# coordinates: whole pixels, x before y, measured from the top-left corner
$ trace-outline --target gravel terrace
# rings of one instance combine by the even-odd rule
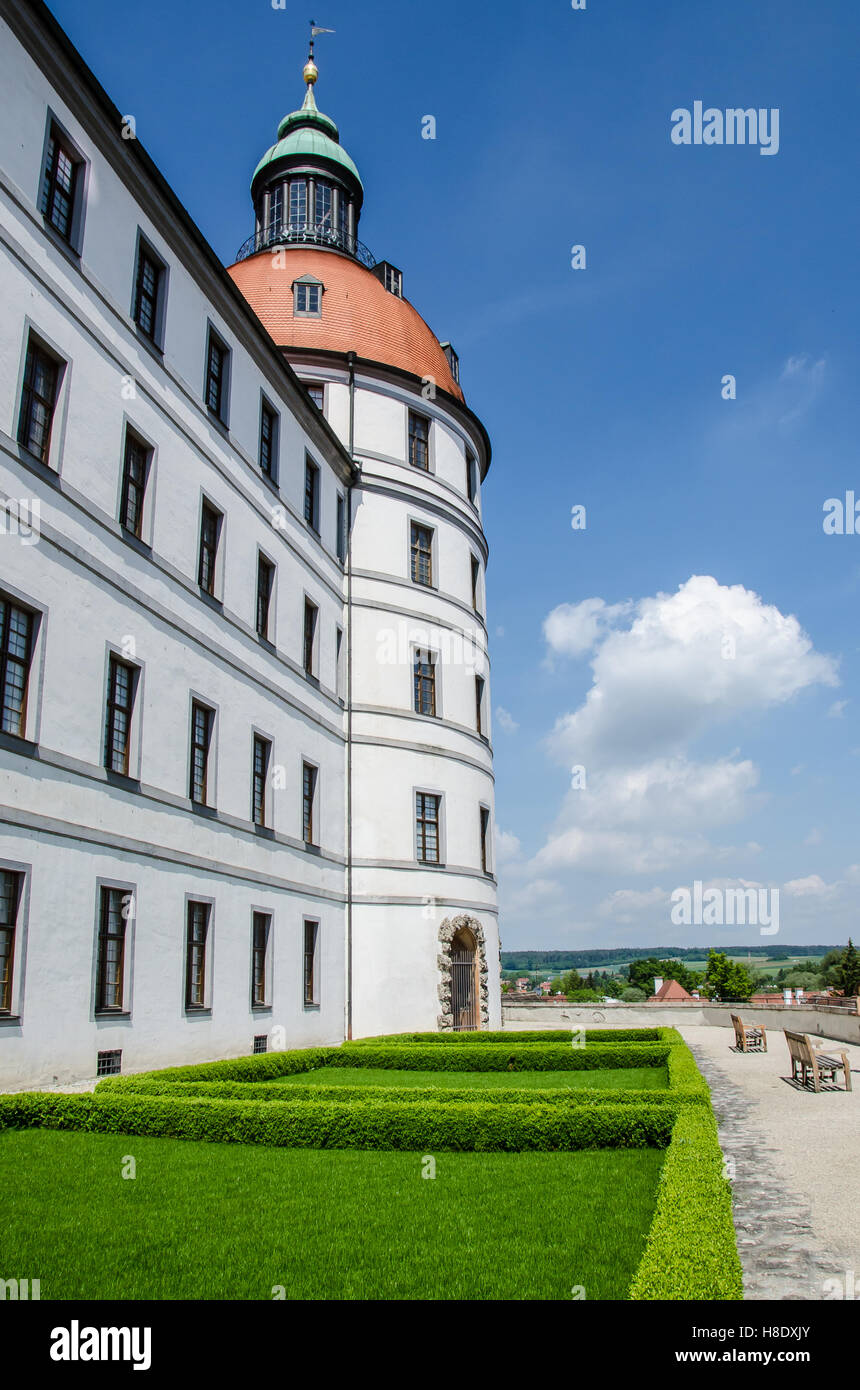
[[[860,1046],[820,1038],[814,1040],[826,1053],[848,1053],[854,1090],[846,1094],[840,1073],[837,1089],[826,1088],[819,1093],[792,1085],[788,1049],[781,1030],[768,1033],[768,1053],[736,1053],[731,1029],[694,1025],[679,1028],[710,1086],[724,1155],[734,1163],[734,1212],[747,1299],[814,1300],[839,1298],[841,1289],[854,1298],[854,1270],[860,1292]]]

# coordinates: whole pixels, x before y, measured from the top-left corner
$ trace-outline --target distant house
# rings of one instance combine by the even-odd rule
[[[549,995],[552,991],[552,982],[548,980],[540,983],[540,988],[541,992],[545,995]]]
[[[516,988],[518,992],[527,992],[530,988],[531,982],[529,977],[518,977],[515,982]]]
[[[694,1002],[692,995],[677,982],[671,979],[663,980],[655,979],[656,992],[645,1002],[652,1003],[671,1003]]]

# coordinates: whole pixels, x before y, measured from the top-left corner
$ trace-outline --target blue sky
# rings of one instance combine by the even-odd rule
[[[859,489],[858,233],[856,59],[860,11],[850,0],[728,0],[712,3],[589,0],[583,12],[566,3],[398,4],[314,0],[316,21],[338,31],[318,40],[318,105],[335,118],[366,185],[361,239],[404,270],[404,290],[440,335],[460,351],[463,390],[493,436],[494,460],[485,491],[503,945],[508,948],[759,941],[757,927],[677,927],[670,922],[670,892],[693,883],[780,888],[779,943],[844,941],[858,926],[860,732],[857,727],[859,536],[823,534],[823,501]],[[283,114],[300,104],[308,15],[293,3],[148,0],[132,9],[109,0],[54,0],[51,8],[226,263],[253,229],[248,180]],[[706,106],[779,109],[779,152],[768,157],[752,146],[677,146],[669,139],[673,109]],[[437,117],[436,141],[420,139],[425,114]],[[570,528],[573,505],[586,506],[586,530]],[[571,269],[572,245],[586,246],[586,269]],[[736,400],[721,398],[723,375],[736,377]],[[571,766],[583,766],[585,787],[571,789]]]

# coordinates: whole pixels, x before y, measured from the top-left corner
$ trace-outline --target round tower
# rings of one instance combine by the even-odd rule
[[[360,473],[336,516],[318,523],[343,528],[345,661],[342,687],[347,763],[348,1032],[355,1037],[398,1031],[500,1027],[499,944],[493,833],[494,812],[485,580],[488,551],[481,520],[481,487],[491,462],[486,429],[465,404],[455,349],[438,338],[405,296],[401,269],[373,257],[357,236],[364,194],[358,169],[341,145],[336,123],[317,109],[314,90],[319,75],[310,46],[304,104],[281,121],[276,142],[257,165],[251,187],[257,227],[229,272],[351,454]]]

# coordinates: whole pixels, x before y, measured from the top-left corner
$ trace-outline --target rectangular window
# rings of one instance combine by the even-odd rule
[[[397,269],[389,264],[386,264],[384,268],[384,287],[391,293],[398,297],[402,297],[402,273]]]
[[[475,457],[471,452],[467,450],[466,455],[466,482],[467,496],[474,506],[477,504],[478,492],[478,478],[477,461]]]
[[[159,305],[164,267],[141,239],[138,246],[133,309],[133,319],[140,331],[153,342],[157,341],[159,326]]]
[[[265,1007],[267,1003],[267,992],[268,956],[271,922],[270,914],[254,912],[253,916],[252,933],[252,964],[251,997],[252,1007]],[[266,1051],[265,1047],[256,1050]],[[263,1035],[263,1043],[267,1039]]]
[[[488,809],[484,807],[480,807],[480,841],[481,863],[482,873],[489,874],[489,835],[490,813]]]
[[[267,825],[266,804],[266,792],[272,745],[270,741],[255,734],[253,743],[252,792],[252,820],[255,825],[263,827]]]
[[[12,990],[15,953],[17,920],[23,880],[23,874],[2,870],[0,874],[0,1015],[11,1013],[13,994]]]
[[[311,460],[307,458],[305,472],[304,517],[306,522],[315,532],[319,533],[319,469]]]
[[[439,863],[439,811],[441,799],[440,795],[416,792],[416,821],[417,855],[419,861],[426,863]]]
[[[253,1053],[254,1055],[267,1053],[268,1049],[268,1034],[255,1035],[253,1041]]]
[[[294,288],[295,295],[294,302],[294,311],[296,315],[321,317],[321,302],[322,284],[317,282],[297,281]]]
[[[191,732],[191,757],[189,795],[192,802],[202,805],[208,805],[209,760],[213,720],[213,711],[195,700],[192,705]]]
[[[473,555],[471,558],[471,583],[472,605],[475,612],[479,613],[480,567],[479,562]]]
[[[317,407],[321,412],[324,408],[324,386],[320,383],[305,383],[306,389]]]
[[[228,373],[229,351],[211,327],[208,336],[207,351],[205,401],[210,412],[222,423],[226,423]]]
[[[335,659],[336,689],[337,696],[342,699],[343,695],[343,631],[340,627],[336,627]]]
[[[125,776],[129,776],[129,765],[132,716],[137,672],[136,668],[111,655],[110,659],[106,711],[105,750],[105,766],[107,770]]]
[[[125,529],[140,540],[142,530],[146,486],[152,451],[130,431],[126,432],[123,466],[120,521]]]
[[[265,558],[262,554],[258,554],[256,608],[256,630],[259,637],[268,640],[271,599],[273,589],[275,566]]]
[[[73,237],[75,205],[81,166],[81,160],[76,156],[56,125],[52,123],[47,144],[42,186],[41,211],[48,222],[63,239],[71,245]]]
[[[315,676],[315,643],[318,609],[311,601],[306,599],[304,607],[303,648],[303,664],[306,675]]]
[[[409,411],[409,464],[425,471],[429,471],[429,439],[430,421],[425,417],[414,412]]]
[[[318,1003],[317,954],[319,924],[315,922],[306,920],[304,924],[304,1005],[313,1005]]]
[[[414,710],[420,714],[432,716],[436,716],[435,658],[432,653],[424,651],[416,650],[414,657]]]
[[[121,1074],[122,1049],[97,1051],[97,1078]]]
[[[483,678],[476,676],[475,681],[476,717],[476,728],[479,735],[483,735],[483,707],[485,683]]]
[[[307,184],[305,180],[292,181],[289,186],[289,217],[291,229],[303,229],[307,224]]]
[[[302,832],[304,843],[311,845],[315,844],[315,809],[317,781],[317,769],[311,764],[303,763],[302,772]]]
[[[338,561],[343,565],[346,560],[346,509],[344,496],[338,493],[337,498],[336,521],[336,552]]]
[[[33,614],[0,595],[0,694],[2,698],[2,717],[0,723],[3,732],[21,737],[25,737],[27,691],[32,654]]]
[[[206,987],[206,957],[210,912],[210,905],[202,902],[189,901],[187,907],[186,960],[186,1009],[196,1009],[205,1007]]]
[[[324,231],[331,231],[332,225],[332,191],[331,186],[323,183],[317,182],[315,190],[315,218],[317,230]]]
[[[127,895],[122,889],[101,887],[97,981],[97,1010],[102,1011],[121,1011],[123,1007],[125,939],[125,903]]]
[[[413,582],[429,587],[433,586],[433,567],[432,560],[433,532],[431,528],[415,523],[411,523],[411,576]]]
[[[277,185],[269,193],[269,213],[268,232],[270,237],[276,237],[280,235],[282,229],[283,213],[283,185]]]
[[[61,363],[36,342],[31,334],[28,343],[17,437],[20,444],[44,463],[48,462],[52,426],[57,400],[60,377]]]
[[[201,589],[212,597],[215,593],[218,545],[222,520],[222,514],[205,501],[202,503],[198,564],[198,583]]]
[[[274,479],[277,475],[278,416],[276,411],[263,400],[261,407],[260,433],[259,450],[259,461],[262,472],[268,477]]]

